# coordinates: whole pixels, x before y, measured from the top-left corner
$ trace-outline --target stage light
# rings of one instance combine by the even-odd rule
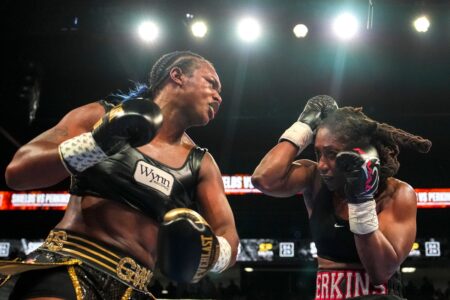
[[[158,26],[154,23],[149,21],[148,21],[141,23],[141,24],[138,29],[138,33],[140,37],[143,41],[148,43],[154,41],[158,38],[159,34],[159,30]]]
[[[401,267],[401,272],[404,273],[413,273],[417,270],[416,269],[415,267],[403,267],[402,269]]]
[[[426,16],[422,16],[418,18],[414,21],[414,27],[417,32],[422,32],[420,33],[426,32],[428,31],[430,24],[430,23],[427,17]]]
[[[357,19],[352,15],[348,13],[343,13],[336,18],[333,23],[333,29],[336,35],[340,38],[344,40],[348,40],[352,38],[357,35],[359,25]]]
[[[252,272],[255,270],[253,268],[249,267],[245,267],[244,270],[246,272]]]
[[[307,33],[308,33],[308,29],[306,25],[302,24],[297,24],[293,29],[293,31],[294,35],[298,38],[302,38],[306,37]]]
[[[191,28],[192,33],[195,37],[202,38],[205,36],[208,30],[206,23],[202,21],[194,21],[196,22],[192,23]]]
[[[238,35],[243,41],[248,42],[253,42],[259,38],[261,34],[261,27],[259,23],[256,19],[250,18],[246,18],[241,20],[238,24],[238,28],[237,29]]]

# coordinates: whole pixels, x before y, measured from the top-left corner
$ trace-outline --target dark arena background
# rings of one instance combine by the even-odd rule
[[[340,106],[361,106],[370,117],[429,139],[434,143],[429,154],[402,151],[399,157],[401,167],[397,177],[415,187],[418,197],[417,238],[411,253],[401,267],[407,299],[450,299],[450,150],[450,1],[383,0],[333,1],[225,1],[139,1],[5,0],[0,5],[1,19],[0,142],[2,174],[18,148],[39,133],[52,126],[71,109],[107,96],[113,92],[130,90],[135,82],[145,82],[151,65],[164,53],[176,50],[192,50],[212,61],[221,77],[223,102],[217,118],[204,128],[192,128],[187,132],[198,144],[209,149],[222,171],[228,198],[234,213],[242,247],[237,264],[221,275],[210,275],[196,285],[177,285],[158,275],[153,286],[153,293],[161,298],[230,299],[313,299],[315,291],[315,248],[311,241],[306,212],[301,195],[289,198],[271,198],[254,190],[248,178],[263,156],[277,141],[282,132],[296,120],[307,100],[315,95],[328,94],[335,98]],[[62,216],[67,199],[68,180],[48,189],[38,191],[14,192],[8,188],[2,175],[0,181],[0,259],[8,259],[23,255],[35,248]],[[358,25],[355,35],[342,40],[333,31],[334,20],[342,11],[353,14]],[[237,24],[243,17],[251,17],[259,23],[260,36],[244,41],[236,33]],[[155,40],[142,40],[136,30],[143,21],[152,21],[160,30]],[[208,25],[205,37],[194,37],[190,25],[201,19]],[[306,37],[297,37],[293,31],[295,24],[304,24],[308,30]],[[311,145],[305,151],[306,158],[315,159]],[[6,299],[7,289],[0,289],[0,299]],[[414,23],[418,17],[427,17],[416,24],[424,27],[415,28]],[[249,22],[245,27],[249,35],[252,28]]]

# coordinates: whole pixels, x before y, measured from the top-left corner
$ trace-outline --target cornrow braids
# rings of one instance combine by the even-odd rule
[[[131,99],[140,97],[152,99],[154,98],[161,87],[161,85],[169,75],[170,69],[176,66],[188,75],[192,74],[199,61],[203,61],[208,62],[203,57],[195,53],[188,51],[173,51],[175,52],[168,53],[159,58],[153,66],[150,73],[148,86],[145,84],[138,82],[133,83],[135,87],[126,92],[119,90],[106,97],[106,100],[116,105],[120,103]]]
[[[158,92],[161,88],[163,83],[169,75],[170,70],[174,67],[178,67],[184,72],[188,75],[192,74],[193,70],[198,66],[199,61],[203,61],[207,62],[207,60],[201,56],[197,54],[190,51],[175,51],[166,54],[159,58],[153,66],[150,72],[149,77],[149,90],[152,96],[156,96]]]
[[[400,165],[397,157],[400,152],[400,148],[408,148],[422,153],[426,153],[431,149],[432,142],[422,137],[417,136],[387,124],[375,121],[368,117],[362,112],[362,108],[348,107],[342,107],[329,115],[319,124],[319,128],[325,127],[335,132],[338,140],[352,148],[357,146],[362,147],[372,144],[376,147],[381,160],[380,178],[380,182],[384,183],[387,178],[393,176],[398,172]]]

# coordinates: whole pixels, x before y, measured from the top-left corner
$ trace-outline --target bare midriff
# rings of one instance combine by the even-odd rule
[[[92,196],[71,196],[70,200],[63,218],[56,227],[60,229],[70,230],[91,237],[95,239],[111,245],[121,250],[125,253],[135,258],[149,268],[153,270],[156,260],[156,250],[158,231],[159,225],[152,219],[133,208],[115,201]]]

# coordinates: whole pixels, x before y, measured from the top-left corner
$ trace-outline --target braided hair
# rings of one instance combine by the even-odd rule
[[[173,51],[175,52],[168,53],[162,56],[153,66],[150,72],[148,85],[151,96],[155,97],[161,89],[165,80],[166,80],[169,75],[170,70],[174,67],[179,67],[186,75],[191,75],[194,70],[198,67],[200,61],[207,62],[207,60],[201,56],[195,53],[188,51]]]
[[[400,152],[400,147],[412,149],[422,153],[427,153],[430,149],[432,144],[429,140],[419,136],[414,135],[385,123],[380,123],[367,117],[362,111],[362,108],[348,107],[342,107],[329,115],[319,124],[319,128],[326,127],[336,133],[336,137],[338,141],[347,145],[352,148],[357,146],[362,147],[372,145],[376,147],[381,161],[380,178],[380,182],[384,183],[387,178],[393,176],[398,172],[400,165],[397,157]]]
[[[156,61],[149,74],[148,85],[141,83],[135,83],[135,87],[125,94],[121,92],[113,94],[111,98],[120,98],[120,102],[125,101],[138,97],[143,97],[152,99],[157,96],[158,93],[162,88],[166,79],[168,78],[170,70],[174,67],[178,67],[188,76],[192,75],[193,71],[198,67],[200,62],[204,62],[211,63],[201,56],[190,51],[176,51],[165,54]]]

